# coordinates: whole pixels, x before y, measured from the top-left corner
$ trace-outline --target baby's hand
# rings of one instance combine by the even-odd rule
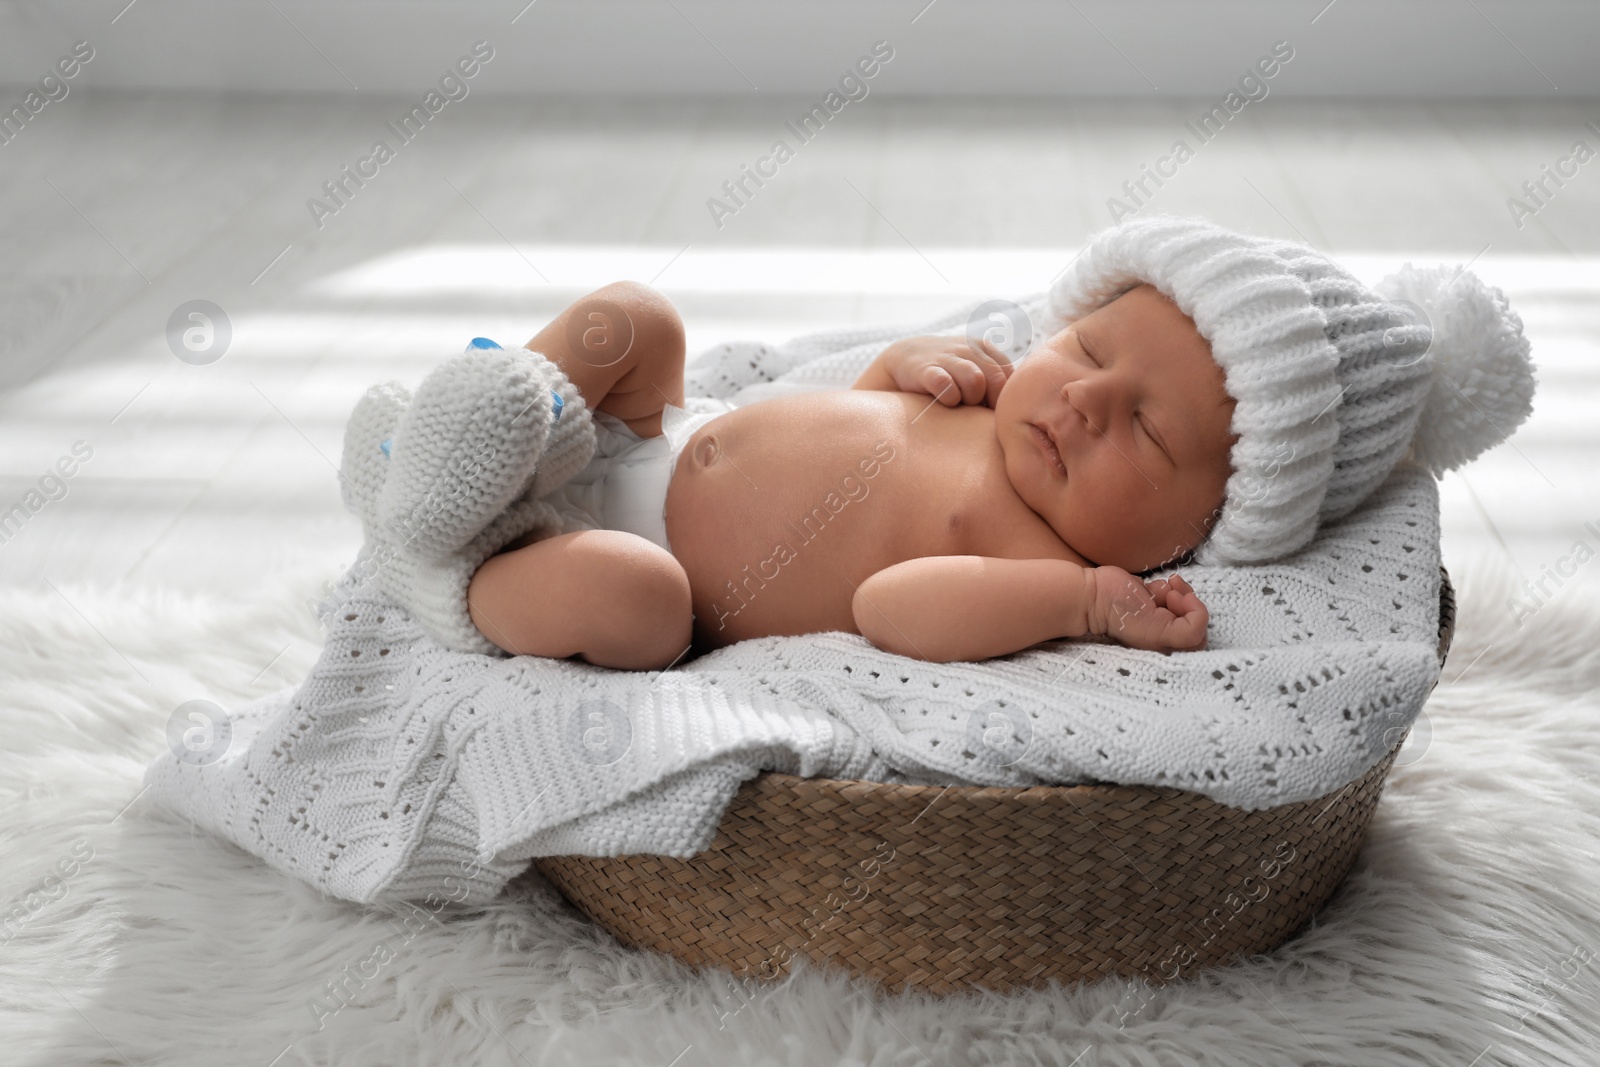
[[[878,359],[900,391],[932,395],[949,408],[967,404],[992,406],[1014,368],[1008,358],[986,340],[951,336],[919,336],[901,340],[885,348]]]
[[[1205,647],[1209,613],[1190,585],[1178,575],[1146,582],[1116,566],[1094,567],[1096,598],[1090,616],[1092,632],[1102,633],[1129,647],[1165,652],[1177,650],[1199,650]]]

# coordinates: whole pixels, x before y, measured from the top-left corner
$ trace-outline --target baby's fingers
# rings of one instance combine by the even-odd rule
[[[942,354],[937,357],[937,367],[945,372],[956,385],[953,399],[941,396],[941,401],[951,405],[983,403],[988,390],[988,381],[984,371],[974,360],[953,354]]]
[[[1167,626],[1167,642],[1174,650],[1199,650],[1205,648],[1210,614],[1192,590],[1185,592],[1169,591],[1166,610],[1177,617]]]
[[[924,368],[920,377],[920,383],[926,392],[948,407],[959,406],[962,402],[962,391],[960,386],[948,371],[943,366],[931,365]]]
[[[1190,650],[1200,650],[1206,647],[1209,618],[1206,609],[1196,600],[1193,608],[1185,612],[1174,624],[1177,639],[1174,643],[1175,648]]]
[[[1168,593],[1167,604],[1176,612],[1192,611],[1197,609],[1204,610],[1204,605],[1191,585],[1180,576],[1173,575],[1167,585]]]
[[[974,354],[975,362],[985,375],[985,395],[982,402],[994,408],[1000,393],[1014,369],[1010,359],[991,343],[982,338],[975,338],[968,343]]]

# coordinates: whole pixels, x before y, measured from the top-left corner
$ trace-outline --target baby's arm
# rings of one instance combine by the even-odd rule
[[[906,656],[937,662],[980,660],[1013,653],[1047,640],[1101,633],[1131,647],[1162,651],[1203,649],[1209,615],[1192,588],[1179,576],[1147,583],[1116,566],[1084,567],[1066,560],[997,558],[974,556],[931,556],[907,560],[873,574],[858,587],[851,606],[858,631],[877,647]]]

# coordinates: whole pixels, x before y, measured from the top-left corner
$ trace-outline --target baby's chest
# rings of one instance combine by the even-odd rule
[[[902,488],[906,521],[925,532],[926,540],[913,555],[973,555],[1015,559],[1062,558],[1084,563],[1016,493],[1006,475],[1002,451],[979,441],[955,441],[948,456],[940,456],[937,449],[915,450],[926,462],[907,463],[904,469],[905,483]]]
[[[776,506],[776,512],[825,559],[865,573],[914,557],[961,554],[1016,558],[1077,558],[1048,525],[1016,494],[1006,473],[1004,453],[994,433],[992,411],[977,407],[946,408],[914,394],[866,394],[880,418],[830,422],[822,410],[811,412],[805,429],[771,436],[772,448],[748,450],[751,480],[764,488],[748,502]],[[811,536],[826,526],[833,535],[824,541]]]

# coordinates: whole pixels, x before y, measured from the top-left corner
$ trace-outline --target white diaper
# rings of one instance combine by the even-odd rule
[[[592,460],[564,486],[544,497],[562,516],[565,533],[583,529],[608,529],[630,532],[646,538],[670,552],[664,516],[666,495],[676,459],[692,435],[702,426],[735,406],[722,399],[689,397],[682,408],[667,404],[662,415],[663,434],[645,439],[632,431],[624,422],[605,412],[592,412],[596,430],[596,448]]]

